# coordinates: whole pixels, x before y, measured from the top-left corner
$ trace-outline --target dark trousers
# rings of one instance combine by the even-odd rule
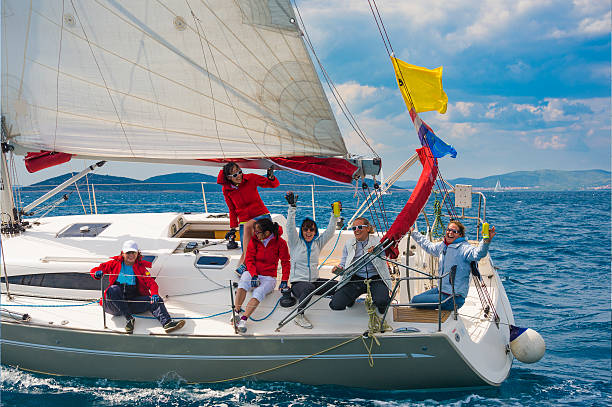
[[[348,306],[352,306],[357,298],[368,291],[363,277],[353,275],[350,281],[345,285],[338,289],[332,298],[329,305],[332,310],[343,310]],[[370,283],[370,289],[373,301],[380,313],[384,313],[385,310],[390,301],[389,289],[380,277],[378,275],[374,277]]]
[[[291,284],[291,289],[293,296],[297,297],[298,305],[298,311],[301,312],[306,306],[310,301],[312,297],[308,299],[304,304],[299,304],[307,297],[312,293],[315,292],[315,295],[322,295],[331,288],[336,286],[338,282],[320,278],[313,282],[299,281]],[[324,283],[329,282],[328,285]],[[332,294],[335,291],[331,291]]]
[[[148,311],[164,325],[172,320],[162,300],[156,303],[151,304],[151,300],[150,296],[140,296],[137,286],[133,285],[119,284],[115,284],[107,288],[106,299],[104,303],[104,310],[108,313],[117,316],[123,315],[128,319],[132,317],[132,314],[139,314]]]

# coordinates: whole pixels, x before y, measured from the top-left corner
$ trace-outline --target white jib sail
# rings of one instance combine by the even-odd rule
[[[289,0],[184,1],[122,0],[3,0],[2,6],[2,109],[15,143],[29,150],[50,150],[80,155],[124,159],[177,161],[199,159],[317,155],[334,156],[347,154],[346,148],[320,82],[304,44]]]

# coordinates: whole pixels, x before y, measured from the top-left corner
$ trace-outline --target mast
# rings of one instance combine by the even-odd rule
[[[4,116],[2,116],[1,123],[1,141],[1,156],[0,160],[2,185],[0,193],[1,209],[1,227],[2,233],[13,233],[22,231],[23,229],[20,224],[20,218],[14,203],[13,190],[6,155],[9,152],[14,148],[7,143],[8,137],[8,130],[7,130]]]

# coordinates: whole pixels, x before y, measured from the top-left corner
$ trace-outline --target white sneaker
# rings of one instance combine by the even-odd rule
[[[239,322],[241,317],[241,313],[239,312],[238,312],[233,315],[235,316],[230,317],[230,324],[233,325],[237,326]]]
[[[301,327],[307,329],[311,329],[313,328],[313,324],[306,318],[304,314],[299,314],[295,317],[294,322]]]
[[[240,319],[240,320],[236,326],[239,333],[245,333],[247,330],[246,323],[247,321],[243,319]]]

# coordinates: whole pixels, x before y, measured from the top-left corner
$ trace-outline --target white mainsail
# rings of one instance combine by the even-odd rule
[[[48,150],[93,157],[174,162],[203,159],[257,158],[303,156],[342,156],[348,153],[319,79],[304,44],[289,0],[186,1],[106,0],[69,1],[65,0],[3,0],[2,6],[2,113],[11,131],[11,142],[29,151]]]

